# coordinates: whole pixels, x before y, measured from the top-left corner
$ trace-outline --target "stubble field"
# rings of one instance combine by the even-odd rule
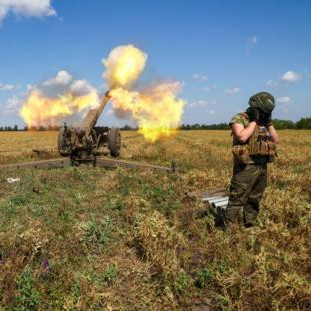
[[[269,168],[269,184],[265,193],[257,226],[249,230],[239,227],[231,227],[224,231],[215,227],[211,215],[202,216],[201,211],[207,209],[200,199],[201,191],[229,186],[232,168],[231,137],[228,131],[186,131],[149,145],[137,132],[122,132],[123,145],[120,158],[168,166],[174,159],[179,169],[179,174],[165,174],[148,170],[130,170],[122,168],[109,170],[87,167],[41,170],[0,170],[0,310],[230,310],[311,310],[311,131],[280,131],[279,158]],[[0,133],[0,165],[38,159],[31,149],[48,149],[45,159],[57,157],[56,146],[57,133],[52,132]],[[8,177],[21,179],[18,183],[7,183]]]

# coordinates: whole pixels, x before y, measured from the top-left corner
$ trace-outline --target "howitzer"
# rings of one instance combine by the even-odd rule
[[[65,122],[64,126],[60,128],[58,136],[58,148],[60,155],[70,157],[71,163],[73,165],[78,165],[81,163],[92,163],[95,167],[96,163],[96,157],[102,153],[102,149],[106,147],[109,149],[111,156],[115,157],[119,156],[121,144],[121,137],[119,129],[115,128],[101,127],[95,127],[96,124],[103,110],[110,99],[109,93],[108,91],[102,99],[98,108],[90,110],[82,121],[82,123],[74,127],[68,127]]]
[[[66,124],[60,128],[58,136],[58,150],[61,156],[68,158],[66,159],[63,158],[20,163],[4,165],[0,165],[0,171],[4,169],[21,169],[32,168],[37,169],[48,168],[59,168],[71,165],[78,165],[81,163],[93,164],[93,166],[108,168],[120,167],[133,168],[142,168],[171,173],[176,173],[177,171],[174,161],[170,167],[164,167],[145,163],[141,163],[97,156],[105,153],[102,149],[107,147],[112,157],[116,157],[120,154],[121,138],[120,132],[118,128],[98,127],[95,126],[103,110],[110,99],[109,92],[107,92],[101,101],[100,106],[96,109],[91,109],[80,124],[74,127],[68,127]],[[33,152],[38,155],[49,155],[45,150],[34,149]]]

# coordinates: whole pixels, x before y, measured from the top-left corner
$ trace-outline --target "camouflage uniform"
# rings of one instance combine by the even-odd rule
[[[252,226],[256,223],[256,219],[259,211],[259,205],[266,187],[267,179],[267,157],[260,156],[258,157],[251,157],[247,164],[242,163],[234,157],[234,161],[233,176],[231,181],[229,203],[226,212],[226,222],[231,223],[242,223],[246,226]],[[240,113],[231,118],[230,125],[235,123],[242,124],[245,128],[250,123],[246,113]],[[233,146],[240,145],[242,144],[233,136]]]

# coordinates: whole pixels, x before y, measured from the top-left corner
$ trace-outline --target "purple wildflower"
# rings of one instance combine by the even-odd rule
[[[45,259],[43,262],[42,266],[44,270],[49,270],[49,263],[48,259]]]

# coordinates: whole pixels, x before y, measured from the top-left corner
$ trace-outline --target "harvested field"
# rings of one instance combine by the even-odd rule
[[[110,170],[86,167],[45,170],[7,170],[0,173],[0,310],[107,310],[311,310],[311,131],[280,131],[279,159],[269,169],[269,183],[263,199],[258,225],[251,230],[233,226],[226,231],[214,227],[212,216],[198,217],[199,212],[207,208],[200,200],[200,193],[205,190],[229,186],[232,165],[230,132],[226,131],[183,131],[172,137],[148,145],[137,132],[122,132],[121,158],[168,166],[174,159],[181,172],[175,176],[146,170],[129,170],[121,168]],[[57,133],[53,132],[0,133],[0,165],[37,159],[40,155],[33,154],[32,149],[47,149],[49,158],[58,157],[56,146]],[[20,178],[19,182],[8,184],[7,177]]]

